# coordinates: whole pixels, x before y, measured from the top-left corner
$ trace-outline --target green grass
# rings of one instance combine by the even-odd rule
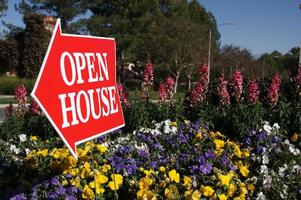
[[[134,100],[139,100],[140,98],[140,91],[138,90],[134,90],[136,91],[129,91],[129,99],[133,101]],[[156,91],[151,91],[150,94],[150,100],[158,100],[158,92]],[[177,100],[181,98],[182,99],[184,98],[185,94],[186,93],[181,92],[177,92],[174,96],[173,98]]]
[[[6,104],[13,103],[13,104],[17,102],[16,99],[12,98],[0,98],[0,104]]]

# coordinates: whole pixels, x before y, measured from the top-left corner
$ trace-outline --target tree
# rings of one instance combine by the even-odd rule
[[[231,45],[224,45],[220,50],[218,58],[216,63],[214,65],[213,63],[214,70],[217,75],[221,73],[221,72],[230,74],[234,69],[239,69],[246,75],[254,74],[254,72],[256,65],[255,59],[253,57],[251,52],[247,49],[243,49],[237,46]]]
[[[51,37],[51,32],[45,29],[43,23],[43,16],[38,14],[29,14],[24,17],[24,20],[26,25],[24,33],[24,37],[23,50],[20,55],[22,59],[22,63],[18,63],[23,70],[24,68],[25,76],[32,78],[36,77],[38,74],[45,54]]]
[[[71,23],[75,18],[83,14],[87,11],[87,1],[83,0],[22,0],[21,2],[16,5],[16,9],[21,13],[25,15],[27,15],[31,13],[38,13],[40,14],[53,16],[59,18],[61,18],[61,25],[63,29],[68,29],[64,31],[72,30]]]
[[[7,71],[12,72],[16,71],[16,68],[18,64],[18,55],[17,42],[15,38],[11,36],[7,37],[9,38],[5,38],[1,40],[0,41],[0,63],[1,67],[0,69],[0,73],[7,72]]]
[[[6,10],[7,10],[8,6],[7,8],[7,0],[0,0],[0,17],[4,15]]]

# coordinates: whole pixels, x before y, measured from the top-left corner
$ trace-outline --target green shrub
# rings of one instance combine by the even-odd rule
[[[24,84],[27,89],[28,93],[29,94],[32,90],[34,86],[35,82],[35,80],[33,79],[22,79],[14,77],[10,77],[0,76],[0,95],[13,95],[16,87],[21,84]]]

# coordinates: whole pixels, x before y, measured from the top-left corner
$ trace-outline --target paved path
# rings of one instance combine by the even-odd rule
[[[0,104],[0,124],[4,121],[5,117],[5,108],[9,105],[7,104]],[[3,98],[14,98],[14,96],[12,95],[0,95],[0,99]],[[18,105],[16,104],[14,104],[14,107]]]

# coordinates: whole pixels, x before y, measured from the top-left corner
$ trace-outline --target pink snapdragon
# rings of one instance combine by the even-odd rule
[[[248,87],[247,99],[248,103],[253,104],[254,104],[258,101],[259,95],[259,89],[257,81],[253,80],[254,81],[251,81]]]
[[[219,78],[219,84],[217,88],[217,94],[219,98],[220,104],[228,106],[230,105],[230,97],[229,93],[227,89],[228,81],[225,79],[224,74],[220,74],[222,75]]]
[[[5,109],[5,113],[6,117],[10,116],[13,112],[14,110],[14,108],[11,102]]]
[[[167,95],[165,83],[160,83],[159,90],[159,94],[158,92],[159,96],[159,101],[160,103],[164,103],[166,101],[167,97]]]
[[[230,85],[231,89],[231,96],[236,100],[234,101],[239,102],[239,100],[240,100],[243,89],[243,78],[240,71],[239,70],[235,70],[232,74],[231,77],[231,81]]]
[[[19,85],[15,90],[15,98],[17,101],[19,105],[24,106],[25,106],[26,102],[26,99],[27,91],[24,85]]]
[[[117,83],[117,89],[118,89],[121,102],[124,103],[128,108],[130,105],[130,104],[128,100],[128,93],[125,89],[125,88],[121,83]]]
[[[275,73],[272,77],[272,81],[270,86],[268,90],[267,100],[268,100],[269,105],[273,106],[276,105],[277,101],[278,101],[279,91],[280,86],[281,78],[279,74]]]
[[[36,101],[32,100],[29,106],[30,111],[34,114],[41,115],[42,113],[40,106],[38,105]]]
[[[143,77],[142,90],[140,96],[144,101],[148,101],[149,97],[149,93],[152,85],[153,85],[153,80],[154,76],[153,71],[153,67],[152,63],[148,62],[143,72]]]
[[[195,105],[201,102],[205,99],[205,94],[207,93],[208,87],[208,66],[205,64],[201,66],[198,71],[199,71],[200,79],[196,84],[190,93],[189,97],[189,101],[191,105]]]
[[[169,77],[166,78],[165,83],[166,90],[167,94],[167,98],[170,100],[172,99],[174,91],[174,80],[173,78],[169,76]]]
[[[189,97],[189,101],[191,105],[195,105],[203,101],[204,97],[204,93],[205,89],[202,83],[201,82],[197,82],[194,87],[191,91]]]
[[[146,85],[151,86],[153,83],[154,74],[153,73],[153,64],[149,62],[150,63],[147,63],[145,68],[143,72],[143,80],[145,84]]]

